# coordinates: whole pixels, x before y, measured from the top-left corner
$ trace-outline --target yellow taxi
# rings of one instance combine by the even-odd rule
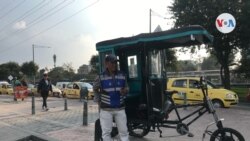
[[[88,89],[88,99],[93,99],[94,96],[93,87],[90,83],[84,82],[71,82],[67,84],[63,92],[63,96],[69,98],[80,98],[80,92],[81,88],[87,87],[86,88]]]
[[[13,86],[10,84],[0,84],[0,94],[6,94],[13,95],[14,91],[13,90]]]
[[[202,89],[197,88],[197,85],[201,78],[197,77],[180,77],[178,78],[168,78],[167,86],[167,90],[175,90],[179,92],[175,94],[173,94],[172,98],[176,104],[183,104],[184,102],[185,95],[183,94],[186,94],[186,103],[192,104],[193,103],[199,103],[203,101],[203,94],[201,90]],[[208,92],[208,96],[212,101],[215,107],[230,107],[234,105],[238,104],[238,96],[235,92],[225,89],[216,87],[215,85],[208,81],[207,82]]]

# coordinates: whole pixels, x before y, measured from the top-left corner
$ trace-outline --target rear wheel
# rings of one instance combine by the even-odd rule
[[[150,129],[151,126],[149,125],[147,121],[137,120],[131,120],[133,121],[129,121],[128,124],[129,135],[132,136],[141,138],[141,137],[145,136],[149,133]]]
[[[224,129],[219,129],[213,132],[211,136],[210,141],[245,141],[244,137],[237,131],[231,128],[222,128]]]
[[[102,137],[102,132],[100,123],[100,119],[97,119],[95,123],[95,128],[94,141],[102,141],[103,140]]]

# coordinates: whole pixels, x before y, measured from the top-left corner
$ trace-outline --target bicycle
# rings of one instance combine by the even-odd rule
[[[207,133],[210,137],[210,141],[245,141],[244,137],[237,130],[230,128],[224,127],[222,123],[222,119],[219,119],[214,106],[211,100],[208,96],[208,90],[205,82],[201,76],[200,83],[196,86],[201,89],[204,97],[202,103],[190,104],[180,105],[176,105],[173,99],[172,100],[172,95],[178,91],[166,91],[165,94],[167,98],[163,110],[153,108],[152,113],[148,121],[140,122],[136,121],[129,121],[129,131],[131,136],[142,137],[146,135],[153,129],[153,132],[156,127],[160,134],[160,137],[162,137],[162,131],[159,127],[175,128],[179,134],[183,135],[188,134],[189,138],[193,136],[193,134],[189,132],[189,125],[190,125],[199,118],[205,113],[207,112],[213,115],[214,121],[213,123],[209,124],[203,134],[203,141]],[[199,106],[201,107],[186,116],[182,117],[177,109],[187,107],[193,107],[194,106]],[[173,111],[175,111],[178,119],[176,120],[169,120],[168,115]],[[146,115],[145,111],[140,107],[137,111],[139,115]],[[214,125],[215,123],[217,127],[217,130],[213,131],[208,130],[209,126]],[[198,113],[192,120],[187,123],[182,122],[191,117]],[[141,117],[141,119],[146,119],[145,117]],[[145,110],[146,109],[146,105],[144,105]]]

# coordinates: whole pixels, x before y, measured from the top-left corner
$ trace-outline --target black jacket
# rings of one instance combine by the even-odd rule
[[[50,90],[52,93],[52,86],[50,81],[48,78],[48,85],[46,82],[44,78],[42,79],[41,79],[38,85],[38,90],[37,88],[38,93],[44,94],[45,92],[47,95]]]

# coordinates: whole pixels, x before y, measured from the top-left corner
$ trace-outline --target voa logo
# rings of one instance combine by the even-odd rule
[[[235,28],[236,27],[236,23],[235,19],[231,14],[227,13],[222,13],[224,14],[220,14],[217,18],[215,24],[216,24],[216,28],[221,32],[224,33],[228,33],[232,32]]]

